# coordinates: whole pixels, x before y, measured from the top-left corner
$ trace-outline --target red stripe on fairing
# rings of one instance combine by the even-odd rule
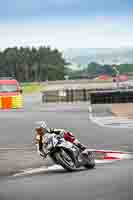
[[[69,133],[64,133],[64,138],[65,140],[70,142],[73,143],[75,139],[75,137],[70,135]]]

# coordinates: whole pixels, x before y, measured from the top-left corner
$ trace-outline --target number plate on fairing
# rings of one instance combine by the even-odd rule
[[[73,147],[73,144],[69,142],[65,141],[62,141],[61,144],[57,145],[59,146],[62,147],[60,146],[70,149]]]

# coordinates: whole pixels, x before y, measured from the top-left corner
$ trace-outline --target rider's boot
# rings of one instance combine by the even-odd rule
[[[74,142],[75,145],[81,150],[82,154],[86,154],[87,155],[88,154],[88,150],[86,146],[82,144],[76,139]]]

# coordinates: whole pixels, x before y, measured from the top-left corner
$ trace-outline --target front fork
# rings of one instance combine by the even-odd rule
[[[79,151],[78,147],[74,146],[73,151],[72,152],[75,164],[78,169],[81,165],[81,160],[79,160],[80,151]]]

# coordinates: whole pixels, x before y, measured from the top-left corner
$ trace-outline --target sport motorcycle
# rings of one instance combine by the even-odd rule
[[[69,171],[73,171],[83,166],[84,167],[88,169],[91,169],[95,167],[95,152],[88,149],[85,154],[74,144],[55,134],[50,134],[49,136],[45,138],[44,147],[43,145],[44,150],[49,157],[58,165],[61,165],[65,170]]]

